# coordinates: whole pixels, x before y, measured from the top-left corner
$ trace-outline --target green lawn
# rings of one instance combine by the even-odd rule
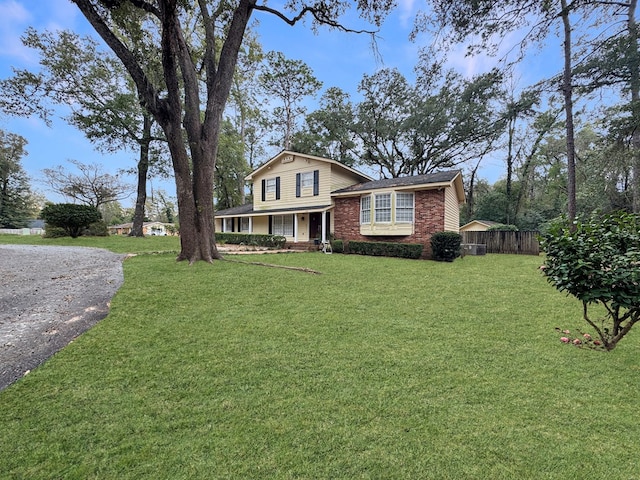
[[[264,479],[358,479],[574,479],[583,478],[640,479],[640,424],[636,418],[640,395],[639,332],[633,332],[611,353],[596,352],[562,344],[554,327],[581,327],[579,303],[553,290],[539,273],[540,257],[490,255],[464,258],[448,263],[314,253],[243,256],[237,259],[312,268],[323,275],[229,262],[190,265],[174,262],[175,252],[135,256],[124,262],[125,283],[115,297],[108,317],[36,370],[0,394],[0,478],[33,479]],[[157,252],[178,250],[176,238],[133,239],[112,237],[108,239],[77,239],[75,245],[106,246],[116,251]],[[0,243],[24,241],[24,237],[1,237]],[[37,241],[44,244],[72,244],[71,240]]]

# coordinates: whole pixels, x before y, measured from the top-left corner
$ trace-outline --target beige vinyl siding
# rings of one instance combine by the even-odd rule
[[[335,165],[331,165],[331,181],[330,190],[333,191],[348,187],[357,183],[363,182],[362,180],[349,172],[341,169]]]
[[[256,217],[254,216],[252,221],[253,223],[253,233],[258,234],[269,234],[269,223],[268,216],[262,216]]]
[[[331,167],[328,163],[302,157],[294,156],[292,160],[285,163],[281,161],[274,162],[270,169],[266,169],[254,178],[254,207],[255,211],[287,208],[291,208],[315,205],[327,205],[331,203]],[[296,197],[296,173],[312,172],[315,170],[319,170],[319,195],[313,197],[313,191],[303,191],[301,197]],[[262,200],[262,180],[280,176],[280,200]]]
[[[445,187],[445,210],[444,227],[445,231],[459,232],[459,204],[457,195],[454,187]]]

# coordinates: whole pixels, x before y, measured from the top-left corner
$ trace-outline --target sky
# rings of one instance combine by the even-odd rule
[[[396,67],[412,82],[413,70],[418,61],[420,48],[431,41],[426,33],[413,42],[408,40],[416,13],[424,7],[424,0],[398,0],[398,7],[388,16],[378,34],[377,46],[378,56],[372,47],[369,36],[322,29],[315,34],[303,23],[290,28],[274,16],[261,12],[255,12],[253,19],[258,21],[256,29],[264,51],[282,51],[287,58],[304,61],[323,84],[323,89],[336,86],[351,94],[353,101],[358,99],[357,87],[364,74],[371,75],[381,68]],[[61,165],[71,171],[70,158],[85,163],[100,163],[105,171],[114,174],[120,169],[134,166],[137,153],[132,151],[106,155],[100,154],[81,132],[56,117],[51,128],[37,118],[12,118],[0,117],[0,129],[23,136],[28,142],[26,148],[28,155],[22,159],[22,166],[30,177],[33,189],[43,194],[51,201],[64,201],[49,190],[43,180],[42,169]],[[38,69],[38,55],[22,45],[20,38],[28,26],[40,31],[68,29],[80,34],[91,34],[97,36],[74,4],[67,0],[0,0],[0,79],[12,76],[12,68]],[[560,44],[548,46],[558,51],[542,50],[537,57],[531,57],[520,70],[519,79],[523,86],[533,83],[549,73],[550,69],[560,69]],[[497,60],[485,56],[467,58],[461,47],[449,55],[448,65],[467,77],[488,71]],[[479,176],[493,183],[501,177],[504,167],[501,158],[491,158],[484,161]],[[172,196],[176,192],[173,182],[154,179],[150,181],[150,189],[163,189]],[[357,27],[364,26],[356,17],[346,17],[344,22]],[[133,186],[131,199],[121,202],[124,207],[132,206],[135,199]],[[281,1],[269,1],[270,7],[278,7]],[[125,180],[134,186],[135,178],[129,177]]]

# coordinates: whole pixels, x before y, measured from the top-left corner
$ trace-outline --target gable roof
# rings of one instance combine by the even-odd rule
[[[312,160],[328,163],[334,166],[360,178],[364,181],[372,180],[372,178],[365,174],[334,160],[329,159],[287,150],[283,150],[267,161],[262,165],[245,177],[245,181],[253,181],[255,176],[259,175],[262,171],[267,169],[274,163],[278,162],[284,157],[288,156],[301,157]]]
[[[475,224],[479,224],[489,228],[493,226],[502,225],[500,222],[491,221],[487,220],[483,220],[475,219],[460,227],[461,230],[469,227]]]
[[[332,194],[338,196],[390,188],[401,189],[416,190],[422,187],[434,188],[444,186],[453,186],[456,190],[459,199],[463,202],[465,197],[460,170],[454,170],[421,175],[394,178],[371,181],[357,184],[334,191]]]

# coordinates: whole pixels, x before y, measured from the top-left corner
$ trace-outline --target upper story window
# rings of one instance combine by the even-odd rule
[[[311,196],[311,195],[315,196],[319,195],[319,170],[315,170],[310,172],[301,172],[296,174],[296,197]]]
[[[375,223],[391,223],[391,193],[387,193],[385,194],[376,194],[374,197],[374,219]]]
[[[280,176],[275,177],[264,179],[263,178],[261,183],[262,189],[261,201],[276,200],[280,199]]]
[[[303,172],[305,173],[301,173],[300,180],[302,189],[303,188],[309,188],[313,187],[313,185],[314,177],[313,172]]]

